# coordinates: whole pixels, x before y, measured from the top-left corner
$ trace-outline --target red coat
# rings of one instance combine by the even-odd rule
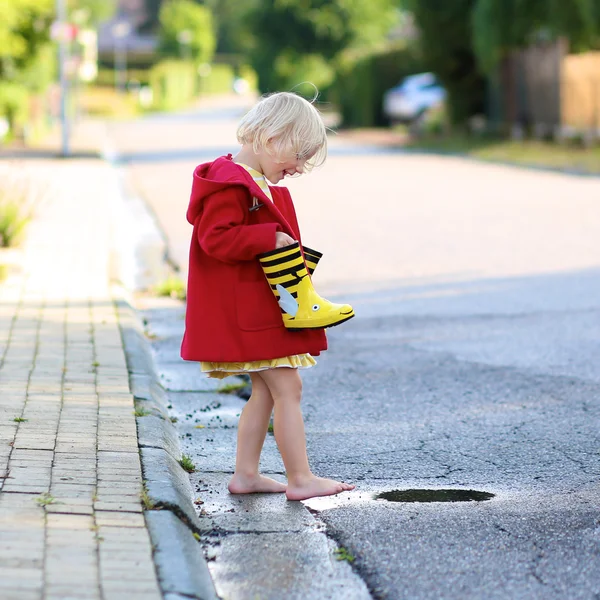
[[[240,362],[269,359],[303,353],[317,355],[328,347],[324,329],[291,331],[284,328],[279,307],[255,255],[275,249],[275,232],[282,231],[301,242],[296,215],[289,191],[283,187],[271,187],[273,202],[268,198],[246,170],[232,161],[229,155],[198,166],[195,170],[187,219],[194,227],[190,251],[185,328],[181,351],[184,360]],[[254,196],[264,205],[257,210],[249,211]]]

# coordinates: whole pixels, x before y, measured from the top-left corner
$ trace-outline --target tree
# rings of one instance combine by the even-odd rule
[[[189,57],[198,63],[208,62],[212,59],[216,43],[211,12],[207,7],[198,5],[192,0],[167,0],[161,7],[159,17],[160,22],[159,41],[159,50],[168,56],[185,57],[188,52]]]
[[[252,46],[252,33],[245,26],[249,15],[263,0],[229,0],[206,0],[205,5],[209,7],[213,15],[217,40],[217,52],[228,54],[245,54]]]
[[[420,48],[426,68],[436,73],[448,92],[448,104],[450,120],[459,125],[472,115],[484,112],[486,88],[486,81],[474,52],[471,25],[472,11],[477,0],[407,0],[404,4],[413,14],[420,33]]]
[[[43,91],[54,76],[54,63],[49,35],[50,24],[53,18],[54,6],[53,0],[12,0],[0,3],[0,115],[8,120],[9,127],[13,132],[17,123],[24,124],[27,120],[30,94]]]
[[[252,64],[259,76],[259,87],[265,91],[285,88],[290,85],[289,69],[295,64],[304,65],[303,70],[307,72],[306,65],[311,65],[312,70],[322,68],[325,72],[329,67],[327,63],[335,59],[340,52],[348,48],[374,45],[384,38],[394,19],[394,0],[371,0],[367,2],[360,0],[273,0],[258,3],[248,16],[246,27],[252,32],[254,43],[250,55]]]
[[[68,0],[68,4],[69,20],[80,26],[96,27],[100,23],[110,18],[115,13],[117,0]]]
[[[54,4],[52,0],[13,0],[9,2],[0,2],[0,79],[13,79],[22,70],[27,68],[36,58],[39,48],[48,42],[49,25],[53,17]]]
[[[567,37],[573,50],[582,50],[591,48],[600,44],[600,2],[596,0],[515,0],[476,0],[472,13],[473,45],[479,63],[485,71],[491,72],[504,56],[511,50],[527,46],[538,39],[555,39],[561,36]]]

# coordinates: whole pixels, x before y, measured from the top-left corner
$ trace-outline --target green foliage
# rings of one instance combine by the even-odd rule
[[[508,51],[525,46],[540,39],[546,40],[564,36],[569,40],[571,49],[582,50],[600,46],[600,2],[596,0],[530,0],[526,2],[522,0],[476,0],[472,13],[473,47],[480,64],[487,72],[491,72]]]
[[[226,64],[213,64],[209,75],[201,79],[199,92],[202,94],[217,94],[231,92],[235,75],[233,66]]]
[[[109,19],[114,13],[117,7],[117,0],[68,0],[67,8],[71,20],[79,26],[95,26],[104,21]]]
[[[165,56],[186,58],[188,57],[197,63],[207,63],[212,59],[216,44],[211,12],[207,7],[199,5],[192,0],[166,0],[161,7],[159,15],[160,24],[159,39],[159,49]]]
[[[35,499],[37,504],[41,506],[45,506],[53,504],[57,501],[56,500],[49,492],[43,492],[43,493],[36,497]]]
[[[350,563],[354,562],[355,558],[350,551],[343,547],[338,547],[334,552],[334,557],[339,561],[346,561]]]
[[[193,461],[189,455],[183,454],[179,462],[182,467],[186,472],[191,473],[195,472],[196,471],[196,467]]]
[[[260,2],[249,13],[246,23],[247,30],[253,31],[254,45],[250,52],[251,63],[258,75],[259,89],[264,92],[289,88],[290,76],[290,65],[300,62],[301,57],[312,57],[300,68],[320,72],[320,77],[324,80],[331,76],[323,66],[347,48],[372,47],[381,41],[394,22],[394,0],[371,0],[367,2],[352,0],[276,0],[272,2]]]
[[[153,92],[153,107],[162,110],[171,110],[183,107],[190,102],[197,92],[197,74],[194,65],[189,62],[170,60],[166,60],[158,63],[150,70],[149,82]]]
[[[27,89],[23,84],[11,81],[0,81],[0,115],[4,116],[8,121],[10,129],[14,130],[16,124],[25,122],[27,118],[29,93]]]
[[[450,121],[461,124],[471,115],[484,112],[486,85],[485,78],[479,66],[473,49],[472,32],[472,12],[478,0],[454,0],[442,3],[437,0],[407,0],[407,7],[412,11],[420,33],[419,43],[423,59],[424,69],[436,73],[448,92],[448,109]]]
[[[12,79],[19,70],[27,66],[29,62],[35,58],[39,46],[48,41],[49,26],[53,18],[54,0],[12,0],[8,2],[0,2],[0,79]]]
[[[20,241],[25,229],[31,218],[32,211],[31,190],[22,182],[4,180],[0,186],[0,247],[11,247],[17,245]]]
[[[179,278],[171,275],[170,277],[154,286],[153,291],[156,295],[165,297],[166,296],[182,300],[185,300],[186,296],[186,289],[185,282]]]
[[[382,100],[384,92],[400,82],[403,77],[423,70],[421,55],[412,47],[408,47],[403,44],[396,44],[365,55],[349,53],[340,61],[335,82],[327,93],[327,98],[340,108],[343,126],[354,126],[367,127],[385,124],[385,118],[382,112]]]
[[[53,16],[54,0],[12,0],[8,2],[0,2],[0,117],[5,117],[8,121],[12,136],[18,128],[22,129],[34,123],[28,123],[30,98],[32,94],[42,92],[54,76],[55,60],[49,40],[49,29]]]
[[[262,0],[229,0],[206,0],[205,4],[209,7],[213,15],[217,40],[217,53],[244,54],[252,47],[252,33],[244,26],[250,12],[254,10]]]
[[[115,87],[115,73],[114,68],[109,68],[103,67],[98,70],[98,74],[94,83],[97,86]],[[142,85],[146,85],[149,83],[150,69],[132,69],[128,68],[127,73],[127,78],[129,82],[134,80],[138,82]]]
[[[143,417],[148,416],[152,414],[152,412],[144,407],[139,406],[135,408],[134,412],[134,416],[137,417]]]
[[[335,73],[334,67],[319,54],[305,54],[299,55],[292,51],[284,50],[277,58],[274,63],[273,68],[280,80],[279,87],[284,90],[292,90],[311,99],[315,96],[315,85],[319,90],[328,87],[334,81]]]

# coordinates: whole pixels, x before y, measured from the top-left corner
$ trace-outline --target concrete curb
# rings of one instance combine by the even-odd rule
[[[166,406],[166,394],[160,383],[154,367],[154,361],[140,321],[125,290],[136,291],[154,284],[167,273],[167,247],[164,237],[155,220],[143,201],[126,188],[122,170],[117,166],[118,156],[112,148],[105,131],[103,159],[112,166],[117,182],[117,191],[113,200],[117,224],[111,263],[112,272],[125,287],[113,286],[112,294],[118,319],[129,375],[129,385],[137,408],[143,408],[147,414],[136,418],[138,438],[144,485],[147,493],[145,500],[151,508],[144,512],[152,544],[156,551],[153,557],[164,599],[193,598],[200,600],[212,600],[218,598],[200,545],[193,534],[212,528],[212,521],[201,522],[196,513],[191,499],[193,493],[189,477],[180,465],[181,450],[176,430],[169,418]]]
[[[172,513],[164,511],[150,511],[145,513],[147,524],[153,543],[156,539],[154,556],[157,566],[158,579],[166,600],[174,600],[180,598],[196,598],[200,600],[218,600],[213,587],[211,577],[205,562],[201,564],[194,558],[198,551],[200,545],[193,535]]]
[[[136,418],[144,484],[147,491],[147,501],[153,507],[144,511],[153,546],[157,549],[154,559],[162,592],[165,597],[174,600],[179,597],[205,599],[216,599],[217,595],[200,545],[192,535],[212,529],[212,521],[201,522],[196,513],[191,498],[193,493],[188,476],[178,462],[181,452],[176,430],[169,418],[164,402],[165,392],[158,382],[148,345],[143,334],[142,325],[123,289],[115,287],[113,293],[130,379],[130,386],[138,407],[146,408],[151,414]]]

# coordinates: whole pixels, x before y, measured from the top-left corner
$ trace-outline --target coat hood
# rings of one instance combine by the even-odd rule
[[[193,224],[201,212],[204,199],[208,196],[230,186],[242,186],[248,188],[252,195],[267,198],[245,169],[233,162],[231,153],[213,161],[201,164],[195,168],[193,175],[192,191],[186,216],[189,223]]]

